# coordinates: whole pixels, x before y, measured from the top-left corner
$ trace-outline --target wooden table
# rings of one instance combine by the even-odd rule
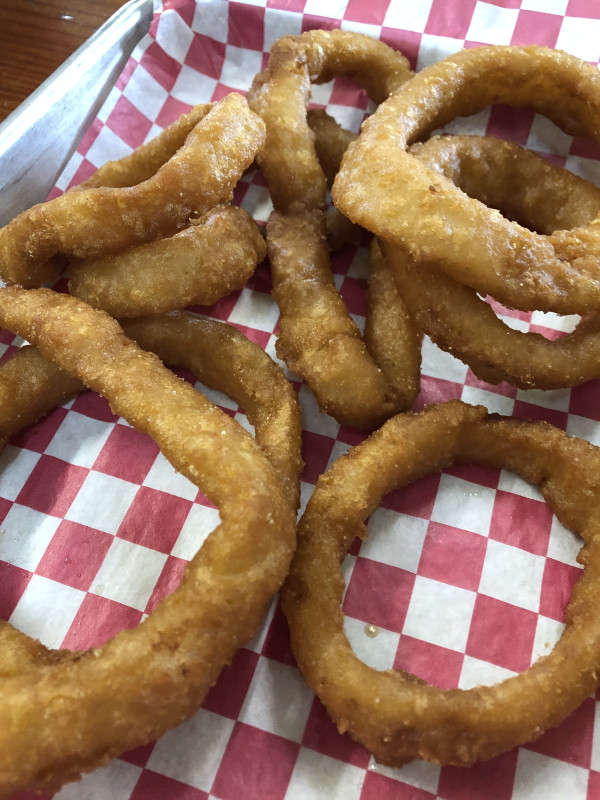
[[[0,122],[30,94],[113,13],[123,4],[125,0],[0,0]]]

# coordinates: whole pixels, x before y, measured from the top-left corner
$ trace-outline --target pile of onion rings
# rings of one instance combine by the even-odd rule
[[[342,732],[348,731],[385,764],[400,766],[416,756],[442,764],[469,765],[536,738],[566,717],[598,684],[597,614],[588,607],[594,603],[597,556],[593,552],[599,487],[580,465],[594,471],[600,452],[586,442],[571,440],[546,424],[484,419],[485,410],[452,403],[427,409],[421,417],[397,416],[322,476],[299,526],[299,545],[282,598],[299,667]],[[349,148],[333,186],[333,200],[343,213],[378,236],[383,254],[375,247],[373,257],[385,261],[415,322],[445,349],[463,359],[477,375],[491,382],[506,380],[524,389],[569,387],[600,375],[597,347],[598,309],[597,225],[600,194],[594,186],[513,145],[499,141],[448,137],[410,146],[457,115],[475,113],[491,101],[534,106],[570,132],[585,133],[600,141],[597,116],[600,82],[596,70],[571,57],[538,48],[483,48],[453,56],[401,85],[366,124],[356,141],[344,131],[334,130],[334,147],[321,156],[331,182],[341,153]],[[341,605],[344,585],[338,565],[355,537],[365,537],[363,522],[385,493],[459,460],[512,469],[540,486],[558,517],[582,534],[585,544],[581,559],[587,567],[566,613],[567,631],[552,653],[521,675],[494,687],[449,692],[423,685],[415,676],[393,671],[378,674],[355,657],[343,632]],[[478,290],[518,309],[590,314],[574,333],[556,342],[510,330],[477,295]],[[313,127],[318,133],[331,126],[323,114],[314,114]],[[559,96],[564,101],[559,110],[552,103]],[[557,255],[548,263],[551,246]]]
[[[322,409],[344,424],[366,431],[388,422],[321,477],[300,524],[300,545],[282,595],[299,667],[342,731],[347,730],[385,764],[400,765],[413,758],[464,766],[535,738],[560,721],[598,686],[600,656],[595,587],[600,561],[595,549],[598,449],[544,424],[489,417],[484,408],[455,403],[430,407],[420,415],[393,415],[412,406],[418,393],[421,332],[461,359],[483,380],[543,389],[572,386],[600,375],[600,243],[597,235],[600,189],[509,143],[474,137],[425,137],[458,114],[473,113],[492,100],[535,107],[570,132],[585,133],[600,142],[600,81],[595,70],[570,56],[538,48],[483,48],[458,54],[413,76],[405,57],[369,37],[340,31],[312,31],[274,43],[266,70],[255,77],[247,102],[234,93],[214,105],[199,105],[129,157],[108,164],[65,196],[26,211],[0,231],[0,275],[12,287],[0,290],[0,323],[33,343],[0,368],[0,439],[2,443],[86,386],[99,391],[133,426],[152,435],[171,462],[218,505],[223,521],[190,564],[181,586],[138,627],[85,654],[51,650],[0,622],[0,791],[55,789],[125,750],[153,739],[193,713],[233,653],[255,633],[263,607],[284,580],[294,545],[294,513],[299,504],[301,422],[294,390],[263,351],[229,326],[193,317],[177,309],[213,302],[244,285],[268,249],[281,320],[277,352],[311,387]],[[404,672],[376,673],[357,660],[342,632],[340,560],[384,493],[448,465],[473,461],[513,470],[540,487],[560,519],[583,535],[585,571],[567,608],[565,633],[552,653],[519,676],[494,687],[443,692]],[[360,232],[359,224],[378,237],[371,245],[366,329],[361,333],[344,306],[331,274],[330,252]],[[356,79],[380,106],[357,139],[321,111],[307,110],[310,85],[339,75]],[[508,329],[477,292],[517,308],[587,315],[572,334],[554,342]],[[264,238],[248,213],[229,204],[237,181],[255,161],[264,171],[275,207]],[[256,429],[256,442],[198,393],[177,379],[150,352],[234,397]],[[67,261],[70,297],[36,287],[61,275]],[[325,213],[327,185],[339,210]]]

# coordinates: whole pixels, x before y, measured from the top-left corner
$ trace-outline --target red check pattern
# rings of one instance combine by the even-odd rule
[[[578,540],[558,523],[537,492],[509,474],[463,466],[428,478],[386,497],[369,522],[369,539],[353,546],[344,564],[346,632],[357,654],[376,669],[405,668],[446,689],[492,683],[520,671],[549,651],[561,632],[563,610],[581,568],[576,559]],[[47,644],[78,649],[100,645],[120,629],[137,625],[178,583],[185,564],[217,521],[218,513],[196,488],[174,472],[152,442],[115,418],[102,398],[87,392],[14,439],[0,458],[0,615]],[[260,631],[224,671],[196,716],[156,742],[135,750],[56,794],[62,800],[89,798],[209,800],[330,800],[481,800],[600,799],[600,716],[596,697],[590,698],[569,719],[534,743],[465,770],[414,762],[399,770],[377,766],[364,748],[338,731],[295,667],[284,615],[274,599]],[[265,65],[270,45],[280,36],[319,27],[355,30],[373,35],[402,50],[419,69],[457,50],[484,43],[541,44],[566,49],[596,64],[600,58],[600,12],[597,0],[370,0],[254,0],[248,3],[217,0],[163,0],[148,37],[140,44],[54,190],[55,195],[85,178],[106,160],[127,154],[196,103],[219,99],[231,90],[246,91],[253,74]],[[600,445],[600,380],[569,391],[529,392],[480,382],[464,365],[424,341],[422,390],[415,408],[453,398],[486,405],[491,411],[546,420]],[[600,177],[600,147],[566,136],[533,114],[498,107],[463,122],[469,132],[508,137],[583,175]],[[244,289],[199,312],[233,324],[273,355],[278,321],[267,266],[262,266]],[[302,495],[306,501],[319,474],[362,437],[319,413],[309,390],[291,374],[304,410]],[[334,262],[337,284],[351,312],[360,323],[365,313],[365,247],[345,250]],[[341,81],[315,90],[314,101],[357,129],[367,107],[365,95]],[[239,185],[235,199],[264,221],[270,209],[264,178],[254,172]],[[506,321],[522,330],[535,330],[553,338],[569,323],[551,315],[513,313],[493,304]],[[0,331],[0,349],[6,358],[14,349],[12,335]],[[221,397],[226,412],[241,419],[243,411]]]

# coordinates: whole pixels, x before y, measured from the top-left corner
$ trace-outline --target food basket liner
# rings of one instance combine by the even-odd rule
[[[510,473],[469,466],[447,470],[386,497],[369,522],[369,539],[354,545],[344,563],[346,631],[357,654],[377,668],[403,667],[444,688],[492,683],[523,670],[557,641],[570,589],[580,572],[577,537],[563,529],[536,491]],[[101,644],[120,629],[137,625],[178,582],[183,568],[216,523],[219,514],[194,486],[175,472],[150,440],[113,415],[103,399],[89,392],[54,411],[5,447],[0,476],[0,615],[49,646],[79,649]],[[562,724],[533,743],[467,769],[413,762],[401,769],[382,767],[346,735],[341,736],[300,675],[290,651],[286,624],[276,598],[268,607],[261,631],[235,657],[194,717],[156,742],[126,754],[54,795],[62,800],[154,800],[158,798],[241,800],[434,800],[600,799],[600,716],[592,696]],[[260,0],[250,3],[215,0],[171,0],[157,5],[151,31],[138,46],[94,123],[57,183],[52,197],[85,178],[105,161],[126,155],[198,102],[217,100],[232,90],[246,92],[253,75],[265,66],[270,45],[281,36],[321,27],[359,31],[377,37],[402,50],[417,70],[465,47],[487,44],[541,44],[563,49],[597,65],[600,55],[600,4],[595,0],[348,0]],[[422,389],[415,408],[456,397],[503,414],[542,419],[600,445],[600,381],[571,390],[540,392],[488,385],[425,338]],[[508,137],[593,180],[600,177],[600,146],[566,136],[542,117],[499,107],[453,124],[446,129]],[[197,313],[233,324],[274,357],[278,316],[265,263],[242,290]],[[310,390],[288,370],[303,407],[303,507],[319,474],[362,436],[319,412]],[[367,238],[359,247],[348,247],[334,259],[335,281],[355,320],[364,324]],[[312,102],[355,130],[371,108],[364,93],[342,80],[314,88]],[[512,326],[554,337],[574,326],[574,318],[497,310]],[[271,202],[263,177],[255,170],[240,182],[235,199],[264,222]],[[246,427],[244,411],[218,392],[207,393]],[[0,337],[4,360],[23,342],[3,331]]]

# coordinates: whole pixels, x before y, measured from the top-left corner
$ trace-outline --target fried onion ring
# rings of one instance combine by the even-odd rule
[[[126,333],[145,349],[157,353],[165,364],[187,367],[203,384],[228,394],[243,408],[255,430],[256,440],[279,476],[283,492],[294,509],[299,505],[299,476],[302,466],[300,453],[301,433],[300,411],[294,390],[276,364],[257,346],[236,329],[224,323],[196,318],[184,312],[175,312],[168,315],[136,320],[125,325]],[[29,345],[20,349],[0,367],[0,445],[62,402],[85,390],[84,384],[44,358],[35,347]],[[0,619],[0,678],[14,677],[30,667],[77,659],[83,654],[64,650],[50,650]]]
[[[514,143],[491,137],[471,135],[445,135],[432,137],[426,142],[413,145],[409,152],[425,166],[438,172],[471,197],[495,209],[500,209],[505,216],[538,233],[548,234],[557,229],[569,229],[587,225],[595,219],[600,211],[600,189],[592,183],[564,168],[556,166],[545,158]]]
[[[186,225],[191,215],[201,215],[220,202],[231,200],[234,188],[244,170],[251,164],[264,139],[264,126],[261,120],[249,110],[244,98],[233,92],[215,105],[190,133],[184,145],[151,178],[133,187],[117,188],[98,187],[79,192],[69,192],[48,202],[37,205],[19,215],[0,231],[0,275],[6,283],[31,287],[58,277],[60,270],[51,260],[56,255],[93,258],[119,252],[128,247],[172,234]]]
[[[151,434],[173,466],[197,484],[219,508],[222,521],[190,563],[179,587],[136,629],[123,631],[105,645],[73,659],[34,665],[0,683],[0,790],[8,794],[22,787],[50,791],[129,748],[149,741],[191,715],[232,655],[256,630],[265,604],[284,578],[294,545],[294,511],[281,492],[275,472],[250,436],[193,388],[166,370],[155,355],[145,352],[123,334],[117,321],[73,298],[44,290],[0,289],[0,323],[36,344],[43,354],[109,399],[114,412],[121,415],[137,428]]]
[[[553,389],[575,386],[600,375],[600,315],[596,314],[578,325],[574,332],[552,341],[537,333],[514,330],[498,318],[490,306],[472,289],[450,278],[434,265],[418,263],[401,248],[393,245],[384,245],[386,256],[401,294],[420,326],[438,346],[465,362],[479,378],[495,384],[503,380],[523,389]],[[423,163],[445,175],[467,193],[532,228],[543,232],[570,227],[586,225],[600,213],[600,190],[587,181],[514,144],[491,138],[467,136],[443,136],[413,147],[410,152]]]
[[[310,31],[299,37],[283,37],[272,46],[267,70],[256,77],[249,94],[250,107],[262,116],[266,124],[266,143],[257,160],[265,173],[275,208],[267,226],[267,247],[272,270],[273,292],[281,313],[277,353],[312,389],[322,410],[340,422],[362,429],[371,429],[393,413],[406,406],[375,363],[339,295],[331,273],[325,223],[326,178],[315,152],[314,136],[308,124],[306,113],[311,82],[324,82],[339,74],[350,76],[364,85],[372,98],[379,101],[412,76],[405,58],[382,43],[362,35],[339,31]]]
[[[333,201],[344,214],[385,241],[397,244],[422,263],[433,262],[455,279],[509,306],[522,309],[588,314],[600,307],[600,221],[567,231],[557,231],[549,236],[533,233],[468,196],[447,179],[412,156],[406,148],[457,116],[473,114],[492,103],[502,102],[514,107],[529,106],[548,117],[567,133],[582,134],[600,142],[600,75],[596,68],[568,54],[539,47],[488,46],[463,51],[425,69],[394,93],[364,125],[359,139],[349,146],[332,190]]]
[[[419,263],[400,247],[385,243],[386,260],[393,269],[395,281],[418,326],[440,347],[466,363],[479,378],[491,383],[508,382],[522,389],[554,389],[575,386],[600,375],[600,316],[594,315],[582,322],[573,333],[552,342],[539,334],[516,331],[504,323],[475,291],[444,274],[434,265]],[[490,137],[468,136],[441,136],[412,146],[408,152],[428,167],[437,171],[470,196],[503,213],[506,217],[540,233],[548,234],[555,230],[583,226],[594,220],[600,212],[600,190],[592,183],[515,144]],[[328,181],[334,178],[346,147],[356,138],[323,112],[310,112],[310,123],[317,136],[319,156],[327,166]]]
[[[69,285],[70,293],[118,318],[127,318],[167,312],[190,305],[211,305],[223,296],[242,288],[266,254],[266,246],[257,226],[248,213],[240,208],[227,205],[220,205],[212,209],[185,229],[174,236],[134,247],[120,253],[71,265]]]
[[[400,248],[390,245],[383,245],[388,264],[393,270],[394,278],[402,296],[420,328],[442,349],[450,353],[468,365],[476,376],[489,383],[495,384],[505,381],[518,388],[547,390],[577,386],[600,375],[600,314],[593,315],[578,324],[574,331],[553,341],[538,333],[514,330],[499,318],[487,302],[479,297],[474,290],[454,280],[433,267],[417,264]]]
[[[397,415],[364,442],[339,459],[319,480],[298,528],[298,548],[281,597],[291,630],[293,650],[306,680],[322,700],[338,727],[363,743],[384,764],[399,765],[414,757],[442,764],[468,765],[539,737],[544,730],[558,724],[599,685],[600,618],[596,611],[600,592],[599,503],[600,449],[582,440],[571,438],[549,424],[487,415],[486,409],[454,401],[427,408],[423,413]],[[364,519],[375,510],[383,494],[455,463],[475,463],[512,470],[531,483],[539,485],[547,502],[565,525],[580,533],[585,543],[579,557],[585,568],[574,589],[565,616],[566,628],[552,651],[521,674],[492,686],[447,690],[417,683],[409,676],[390,670],[379,672],[367,666],[354,655],[344,633],[341,604],[344,586],[339,564],[356,536],[365,537]]]

